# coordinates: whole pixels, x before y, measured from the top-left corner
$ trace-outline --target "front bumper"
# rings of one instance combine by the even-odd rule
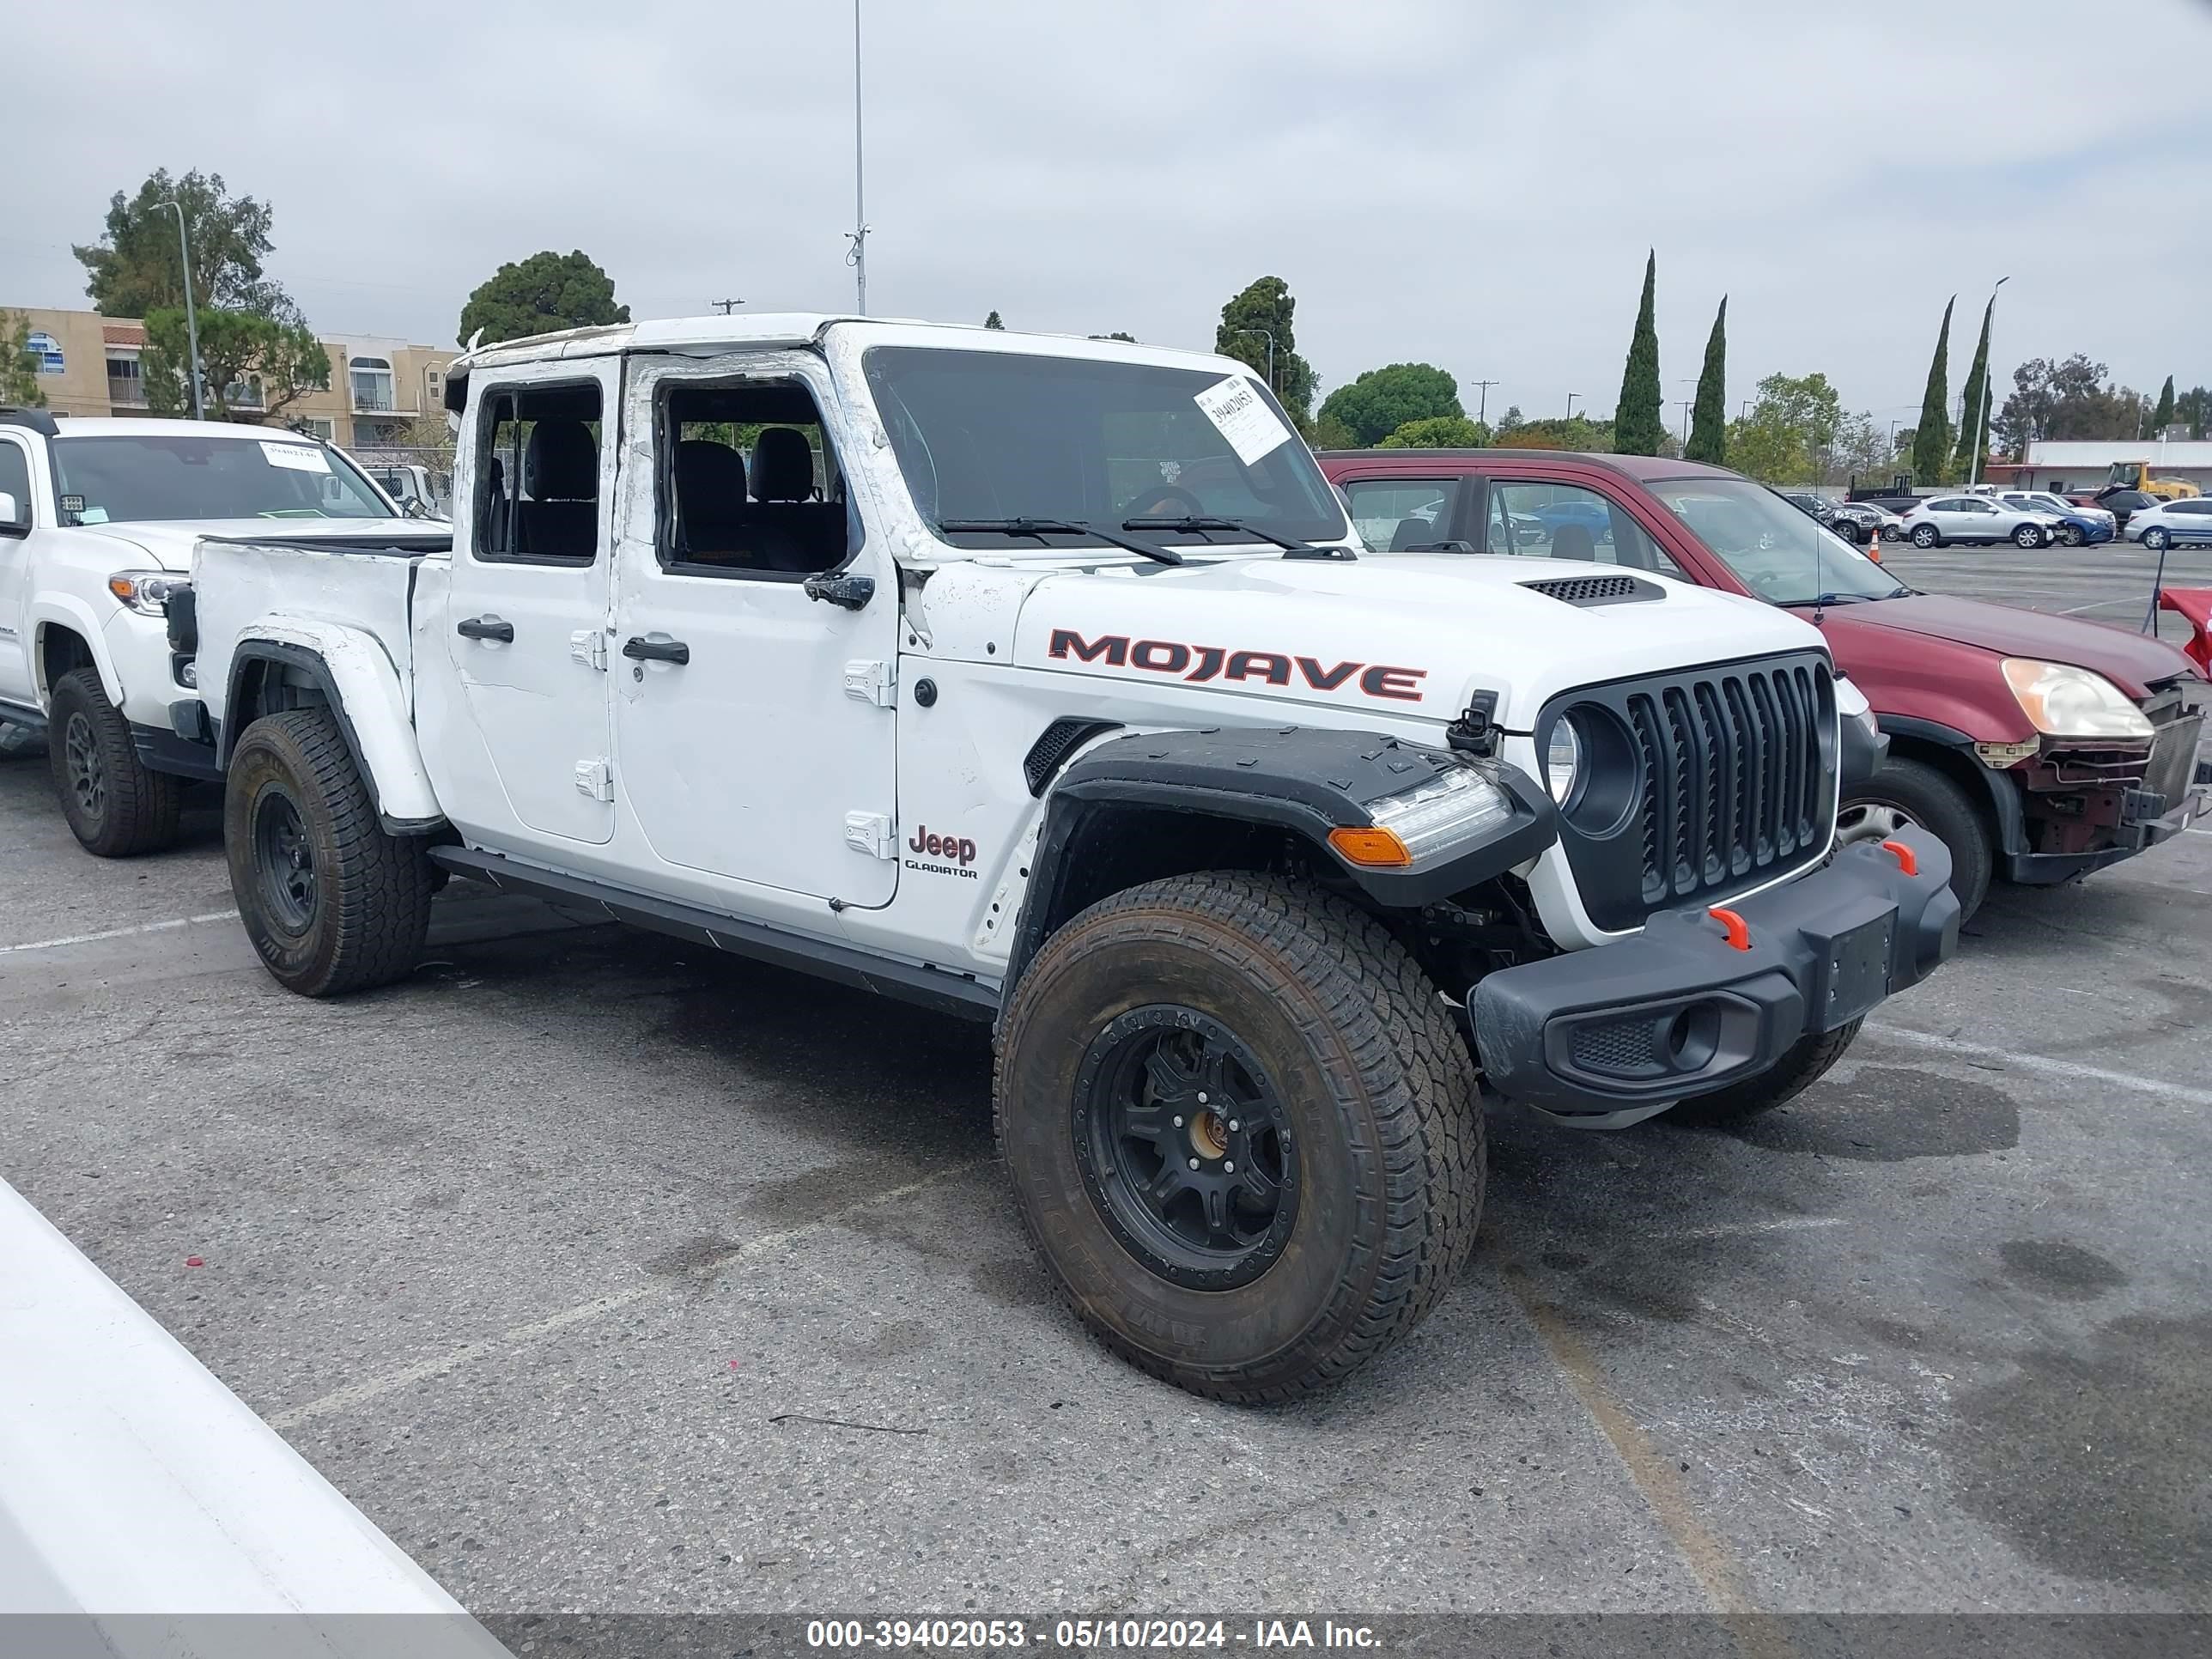
[[[1615,1127],[1771,1068],[1803,1036],[1838,1028],[1924,977],[1955,950],[1960,926],[1947,849],[1932,834],[1910,828],[1897,836],[1911,855],[1914,874],[1887,848],[1866,842],[1841,848],[1828,866],[1729,908],[1747,926],[1748,939],[1732,945],[1723,924],[1701,908],[1656,914],[1636,939],[1492,973],[1474,986],[1466,1006],[1488,1087],[1578,1127]]]
[[[2054,884],[2081,878],[2118,864],[2162,842],[2212,815],[2212,761],[2196,761],[2191,782],[2174,802],[2157,789],[2130,788],[2124,793],[2121,818],[2108,845],[2080,853],[2010,852],[2006,855],[2004,873],[2008,880],[2025,885]]]

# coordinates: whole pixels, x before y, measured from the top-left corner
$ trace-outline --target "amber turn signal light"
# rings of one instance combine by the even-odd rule
[[[1394,831],[1382,827],[1340,827],[1331,830],[1327,840],[1334,849],[1350,864],[1370,867],[1404,866],[1413,862],[1412,854],[1401,837]]]

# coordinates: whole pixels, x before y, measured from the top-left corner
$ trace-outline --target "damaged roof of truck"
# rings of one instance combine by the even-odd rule
[[[452,364],[448,373],[464,374],[473,368],[559,359],[604,356],[633,351],[688,353],[764,346],[801,346],[816,343],[830,327],[850,323],[885,330],[921,331],[958,337],[961,343],[1031,352],[1048,341],[1054,350],[1113,357],[1159,358],[1213,355],[1207,352],[1074,335],[988,329],[970,325],[938,323],[919,319],[818,313],[738,313],[584,327],[488,343],[465,350]]]

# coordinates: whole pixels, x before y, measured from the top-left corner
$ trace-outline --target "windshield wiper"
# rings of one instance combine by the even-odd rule
[[[949,520],[939,521],[937,529],[947,534],[996,534],[1043,538],[1054,535],[1085,535],[1138,553],[1167,565],[1184,564],[1184,556],[1172,549],[1149,543],[1083,521],[1050,518],[1013,517],[986,520]]]
[[[1147,516],[1124,520],[1123,530],[1148,530],[1198,533],[1218,532],[1237,534],[1279,546],[1288,558],[1355,559],[1357,556],[1348,548],[1324,548],[1275,533],[1249,521],[1211,515]]]

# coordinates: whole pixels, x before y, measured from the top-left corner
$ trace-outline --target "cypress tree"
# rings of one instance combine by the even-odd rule
[[[1986,310],[1977,348],[1971,363],[1962,400],[1961,428],[1952,462],[1952,471],[1962,480],[1978,477],[1976,448],[1979,447],[1984,461],[1987,453],[1987,433],[1984,427],[1984,403],[1988,389],[1988,358],[1994,296]]]
[[[1726,398],[1725,393],[1725,323],[1727,298],[1723,296],[1709,339],[1696,393],[1690,432],[1684,453],[1686,459],[1717,465],[1725,464]]]
[[[1665,436],[1655,316],[1656,250],[1649,253],[1641,300],[1614,415],[1613,450],[1620,454],[1658,455]]]
[[[1921,416],[1915,434],[1912,453],[1912,469],[1916,483],[1936,484],[1943,481],[1950,438],[1948,412],[1948,336],[1955,302],[1955,295],[1946,307],[1927,382]]]
[[[2151,437],[2156,438],[2175,418],[2176,400],[2173,378],[2170,374],[2166,379],[2152,418]]]
[[[995,308],[989,312],[982,325],[985,329],[999,331],[1005,329],[999,313]]]

